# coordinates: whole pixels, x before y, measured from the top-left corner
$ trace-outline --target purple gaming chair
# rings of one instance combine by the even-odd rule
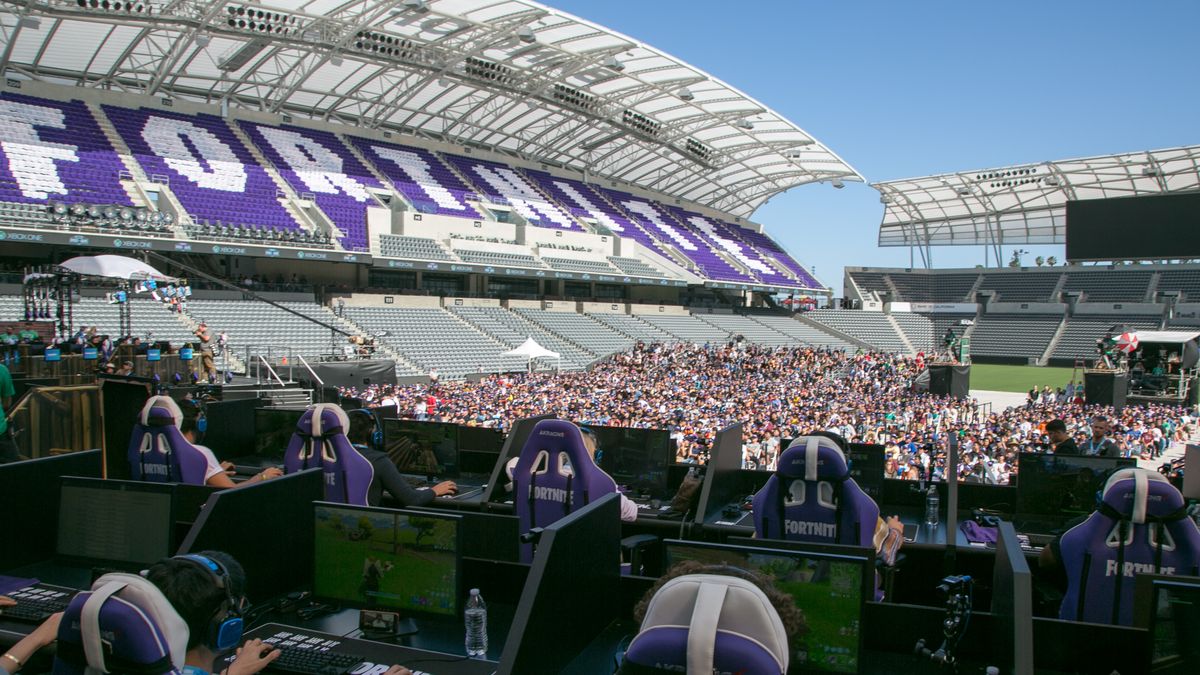
[[[90,591],[78,594],[69,604],[59,627],[57,649],[52,672],[56,675],[99,675],[103,673],[136,673],[140,675],[179,674],[183,668],[189,632],[184,621],[155,585],[138,575],[114,573],[98,578]]]
[[[735,576],[694,574],[671,579],[656,592],[650,602],[639,632],[630,643],[620,670],[620,675],[633,675],[675,672],[702,673],[741,673],[747,675],[781,675],[787,672],[789,661],[789,647],[786,633],[779,616],[763,592],[751,582]]]
[[[1186,514],[1184,501],[1179,491],[1162,475],[1145,469],[1129,468],[1115,472],[1106,482],[1099,507],[1087,520],[1066,532],[1060,540],[1061,560],[1068,579],[1068,587],[1060,608],[1060,619],[1130,626],[1133,612],[1134,576],[1139,573],[1152,573],[1196,576],[1200,571],[1200,529]]]
[[[287,449],[284,461],[285,473],[292,473],[310,468],[321,467],[324,473],[325,501],[364,506],[368,505],[369,488],[374,478],[374,469],[369,461],[356,450],[345,435],[350,426],[347,414],[338,406],[333,404],[313,404],[301,417]]]
[[[208,463],[204,455],[187,441],[179,431],[183,415],[177,403],[168,396],[152,396],[145,404],[140,412],[130,442],[127,455],[132,479],[151,482],[177,482],[195,485],[204,485]]]
[[[850,476],[844,454],[835,441],[823,436],[797,437],[779,457],[776,470],[753,500],[753,515],[757,537],[765,538],[874,547],[874,534],[879,515],[879,508],[871,498],[863,492]]]
[[[513,475],[513,497],[520,530],[524,532],[549,525],[595,499],[618,489],[613,479],[597,467],[585,448],[580,429],[570,422],[549,418],[537,423],[521,451]],[[522,542],[520,552],[520,561],[529,563],[533,558],[533,544]]]

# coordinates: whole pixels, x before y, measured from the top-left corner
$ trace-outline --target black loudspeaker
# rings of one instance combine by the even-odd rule
[[[929,370],[929,392],[934,395],[943,396],[950,396],[961,399],[968,397],[970,384],[970,365],[930,365]]]
[[[1084,375],[1085,397],[1086,403],[1090,405],[1110,405],[1119,410],[1126,405],[1129,378],[1126,371],[1117,372],[1111,371],[1085,371]]]

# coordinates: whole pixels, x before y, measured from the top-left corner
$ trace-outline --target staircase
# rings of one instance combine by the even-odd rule
[[[296,222],[302,230],[313,232],[318,230],[307,216],[300,211],[295,204],[300,198],[299,196],[236,121],[230,119],[227,124],[236,138],[240,140],[256,163],[261,166],[275,184],[280,203]]]
[[[886,317],[889,324],[895,332],[905,347],[909,355],[915,355],[917,351],[900,325],[891,314],[887,314]]]
[[[151,208],[152,203],[137,183],[150,183],[149,179],[140,165],[133,156],[131,151],[127,144],[117,131],[98,104],[94,103],[85,103],[102,132],[116,151],[122,163],[128,172],[129,178],[122,178],[119,182],[136,207]]]

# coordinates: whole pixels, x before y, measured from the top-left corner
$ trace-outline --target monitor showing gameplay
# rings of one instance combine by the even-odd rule
[[[254,412],[255,455],[262,457],[276,457],[281,460],[292,437],[296,430],[296,426],[305,409],[269,408],[258,408]]]
[[[1136,466],[1136,460],[1124,458],[1111,458],[1033,453],[1021,453],[1018,464],[1019,470],[1017,477],[1017,513],[1024,515],[1034,515],[1060,517],[1064,520],[1090,513],[1096,509],[1098,495],[1108,477],[1117,469]]]
[[[778,589],[793,596],[806,617],[807,631],[796,639],[796,651],[792,655],[793,664],[807,671],[858,673],[863,603],[864,576],[868,573],[867,558],[809,553],[695,542],[666,541],[666,570],[681,561],[692,560],[706,564],[727,565],[764,574],[772,580]]]
[[[402,473],[432,476],[445,479],[457,477],[459,470],[458,461],[459,427],[453,424],[392,419],[384,419],[383,423],[385,440],[385,451]]]
[[[598,464],[618,484],[637,494],[647,494],[653,497],[663,497],[667,491],[667,468],[674,460],[670,445],[669,433],[665,430],[606,426],[588,426],[597,438]]]
[[[395,610],[411,613],[457,616],[460,596],[459,559],[459,516],[317,503],[315,509],[314,566],[314,596],[350,606]]]

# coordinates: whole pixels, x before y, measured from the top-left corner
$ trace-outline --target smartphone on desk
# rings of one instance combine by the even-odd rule
[[[904,533],[903,535],[905,542],[910,543],[916,542],[920,529],[920,525],[916,523],[903,523]]]

